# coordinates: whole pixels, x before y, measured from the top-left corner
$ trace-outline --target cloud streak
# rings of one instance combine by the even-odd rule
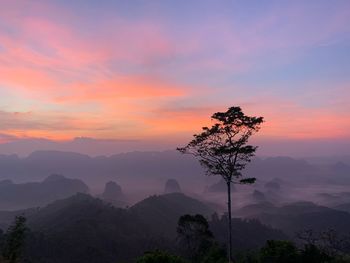
[[[349,3],[343,0],[331,5],[324,0],[316,5],[310,2],[270,3],[265,7],[251,6],[238,2],[232,5],[204,3],[200,12],[191,5],[184,14],[166,3],[157,3],[157,13],[145,2],[140,3],[143,7],[141,12],[133,5],[116,2],[110,7],[106,2],[97,8],[90,3],[84,8],[72,3],[38,1],[34,3],[18,1],[3,1],[0,14],[0,94],[11,94],[12,98],[0,98],[0,133],[4,135],[1,140],[11,140],[23,137],[40,137],[54,139],[67,139],[79,136],[98,138],[140,138],[194,133],[202,126],[208,124],[209,117],[213,112],[223,110],[232,105],[241,105],[251,114],[265,116],[267,120],[262,136],[296,138],[349,138],[348,102],[349,74],[339,75],[331,74],[327,76],[317,73],[327,71],[328,67],[339,68],[337,55],[340,49],[350,43],[349,18]],[[318,65],[308,69],[303,61],[316,60],[327,51],[327,65]],[[278,74],[281,70],[286,77],[277,83]],[[304,91],[296,90],[293,85],[304,86]]]

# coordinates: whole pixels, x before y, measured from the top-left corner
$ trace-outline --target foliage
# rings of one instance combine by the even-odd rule
[[[329,253],[329,250],[325,250],[324,247],[320,247],[314,244],[309,243],[298,249],[293,242],[287,241],[269,240],[264,247],[260,249],[259,256],[260,260],[256,262],[263,263],[272,263],[276,262],[293,263],[346,263],[350,262],[349,256],[344,254],[337,254]],[[251,261],[241,261],[247,263]]]
[[[345,255],[343,256],[334,258],[334,259],[329,262],[331,263],[350,263],[350,257],[349,255]]]
[[[272,240],[268,240],[266,244],[260,251],[260,259],[261,263],[294,263],[299,262],[298,260],[299,256],[298,251],[296,247],[292,242],[286,241]]]
[[[322,253],[331,257],[342,254],[350,252],[350,239],[349,235],[340,234],[333,229],[329,229],[319,232],[317,232],[311,229],[307,229],[299,232],[295,236],[304,244],[306,248],[312,247],[313,246],[318,248]]]
[[[201,263],[227,263],[227,259],[226,250],[216,244],[215,244],[209,249],[208,249],[207,253],[205,253],[201,260]]]
[[[263,117],[250,117],[245,115],[242,111],[240,107],[231,107],[225,112],[218,112],[212,115],[212,119],[215,123],[210,127],[202,127],[202,133],[194,135],[194,139],[186,146],[178,149],[181,153],[191,154],[198,158],[200,162],[206,169],[209,175],[220,175],[224,178],[226,182],[241,183],[245,184],[255,182],[254,178],[242,178],[242,171],[254,155],[257,147],[247,144],[249,138],[253,133],[258,131],[263,120]]]
[[[250,250],[259,248],[265,245],[266,241],[271,239],[274,240],[281,240],[289,238],[281,231],[262,224],[261,222],[255,219],[248,219],[232,218],[232,241],[233,247],[235,247],[237,252],[240,251]],[[223,216],[218,219],[215,215],[209,223],[211,231],[212,231],[215,237],[217,242],[224,244],[227,240],[227,226],[228,218],[227,216]]]
[[[151,216],[147,221],[134,210],[120,209],[115,208],[87,195],[79,195],[58,202],[38,210],[35,215],[28,216],[28,221],[31,231],[27,230],[25,218],[18,218],[4,234],[0,230],[0,249],[7,258],[0,258],[0,262],[10,263],[9,251],[18,251],[17,257],[14,262],[25,262],[46,263],[63,262],[67,263],[88,262],[92,263],[103,262],[134,262],[137,257],[141,260],[154,260],[141,262],[156,262],[157,258],[163,262],[188,262],[181,258],[182,252],[190,247],[196,251],[195,255],[185,254],[194,263],[226,263],[226,250],[219,245],[226,243],[226,234],[227,216],[219,217],[216,213],[208,223],[203,216],[183,216],[181,222],[178,226],[168,219],[177,216],[167,209],[163,210],[165,203],[174,204],[174,198],[181,200],[180,195],[173,195],[170,201],[158,203],[153,199],[148,200],[149,206],[145,206],[142,211]],[[298,247],[289,241],[275,241],[288,238],[281,232],[265,226],[256,220],[244,220],[233,218],[233,243],[236,248],[235,263],[263,263],[267,262],[306,263],[350,263],[348,252],[344,246],[348,243],[344,234],[341,235],[331,230],[326,230],[318,233],[314,232],[302,235],[306,241]],[[168,235],[172,231],[178,230],[182,237],[187,237],[191,244],[178,240],[178,246],[174,246],[175,238]],[[151,221],[169,228],[164,236],[155,230],[155,225]],[[140,257],[145,251],[154,251],[147,256]],[[163,213],[153,213],[157,209]],[[22,244],[20,249],[14,244]],[[184,211],[175,206],[175,210]],[[276,240],[266,242],[267,239]],[[155,251],[159,249],[167,252]]]
[[[136,262],[139,263],[188,263],[187,261],[178,256],[172,255],[166,252],[158,250],[154,251],[145,253],[142,257],[138,258]]]
[[[300,251],[301,261],[301,262],[316,263],[329,262],[331,258],[327,253],[315,245],[311,244],[308,244],[304,246],[304,248]]]
[[[181,193],[172,193],[158,196],[151,196],[139,202],[131,207],[129,211],[135,214],[135,216],[142,218],[142,221],[147,224],[148,229],[151,228],[153,235],[166,235],[172,238],[177,238],[176,228],[178,223],[178,219],[185,214],[201,214],[204,216],[209,216],[215,212],[205,204],[193,198],[187,196]]]
[[[177,231],[178,235],[178,240],[182,248],[184,248],[186,256],[187,256],[193,261],[198,261],[205,252],[212,246],[213,242],[213,234],[209,229],[209,225],[207,221],[203,216],[198,214],[193,216],[188,214],[180,217],[178,223]]]
[[[11,263],[15,263],[19,262],[20,259],[23,251],[26,234],[27,230],[26,223],[26,218],[23,216],[17,216],[14,223],[9,227],[5,235],[5,241],[4,246],[2,252],[3,257],[7,262]]]

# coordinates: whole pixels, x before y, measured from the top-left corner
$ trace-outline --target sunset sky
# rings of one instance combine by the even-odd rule
[[[42,138],[53,140],[70,140],[76,137],[86,137],[98,139],[154,140],[158,138],[170,138],[181,141],[207,125],[212,113],[225,110],[230,106],[241,106],[246,114],[264,116],[266,121],[259,135],[264,140],[350,140],[350,0],[272,1],[229,1],[179,0],[90,1],[86,0],[28,1],[0,0],[0,143],[23,139]]]

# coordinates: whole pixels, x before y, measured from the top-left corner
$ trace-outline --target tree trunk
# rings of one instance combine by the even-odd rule
[[[227,181],[227,185],[228,203],[228,229],[228,257],[229,263],[232,263],[232,232],[231,215],[231,181]]]

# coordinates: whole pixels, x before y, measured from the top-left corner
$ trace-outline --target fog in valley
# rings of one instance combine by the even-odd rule
[[[92,157],[78,153],[54,151],[36,151],[25,157],[19,157],[15,155],[0,155],[0,196],[0,210],[7,210],[25,209],[35,207],[41,207],[55,200],[65,198],[80,192],[104,199],[103,193],[111,190],[110,202],[121,203],[117,206],[124,207],[131,206],[145,198],[151,195],[160,195],[173,192],[180,192],[204,202],[221,214],[225,212],[227,195],[225,182],[218,176],[205,176],[205,171],[192,156],[184,156],[174,150],[149,152],[145,151],[122,153],[114,155]],[[337,160],[333,157],[312,158],[270,157],[255,157],[243,173],[249,177],[257,177],[257,182],[253,185],[235,185],[232,194],[234,208],[239,216],[243,208],[252,204],[270,204],[278,207],[298,202],[311,202],[317,205],[338,209],[346,205],[350,206],[349,176],[350,172],[350,157],[343,155]],[[166,187],[168,180],[176,182],[176,187]],[[108,190],[108,182],[116,183]]]
[[[221,176],[206,174],[205,167],[201,166],[196,158],[191,155],[184,155],[174,149],[163,151],[136,151],[107,155],[90,156],[86,154],[54,150],[41,150],[35,151],[26,156],[0,154],[0,229],[10,229],[18,218],[25,218],[30,232],[27,237],[26,257],[36,260],[55,260],[59,257],[61,248],[75,247],[59,262],[80,262],[81,257],[88,262],[98,262],[102,257],[105,262],[111,262],[115,259],[132,262],[146,251],[154,251],[154,248],[181,254],[181,244],[177,243],[180,220],[184,215],[202,215],[207,221],[221,252],[221,258],[227,258],[224,245],[227,241],[227,184]],[[231,184],[232,212],[232,244],[235,249],[233,256],[246,255],[247,251],[262,251],[269,240],[284,240],[302,248],[305,240],[314,239],[322,246],[330,247],[330,240],[343,240],[350,231],[350,155],[313,156],[301,157],[274,156],[270,157],[257,155],[248,164],[242,173],[245,178],[255,177],[257,182],[247,185]],[[342,245],[339,251],[347,251],[346,241],[335,241]],[[102,254],[95,256],[89,256],[90,247]],[[44,253],[40,248],[48,246]],[[106,241],[111,247],[105,246]]]

